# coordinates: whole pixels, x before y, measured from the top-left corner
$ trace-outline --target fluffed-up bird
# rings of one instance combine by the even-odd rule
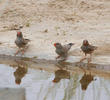
[[[17,31],[17,37],[15,41],[15,43],[19,49],[15,54],[16,55],[20,52],[22,52],[23,55],[26,49],[27,49],[27,45],[30,40],[29,39],[25,39],[24,40],[23,35],[21,31]]]
[[[61,43],[54,43],[54,45],[56,49],[55,52],[59,55],[55,58],[57,59],[61,57],[64,57],[62,58],[66,59],[68,55],[68,52],[74,44],[75,43],[70,43],[65,45],[61,45]]]
[[[83,58],[79,61],[81,62],[86,59],[87,54],[90,54],[90,59],[89,57],[88,62],[89,64],[92,58],[92,53],[95,52],[93,51],[97,49],[97,47],[89,44],[88,40],[83,40],[83,45],[82,43],[81,49],[84,53],[85,54],[84,58]]]

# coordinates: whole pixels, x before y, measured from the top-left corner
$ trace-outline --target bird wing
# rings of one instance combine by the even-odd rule
[[[70,50],[71,46],[72,45],[67,44],[63,46],[65,52],[68,52]]]
[[[97,47],[95,46],[89,45],[88,48],[90,51],[93,51],[97,49]]]
[[[24,39],[23,37],[22,42],[25,46],[30,40],[28,39]]]

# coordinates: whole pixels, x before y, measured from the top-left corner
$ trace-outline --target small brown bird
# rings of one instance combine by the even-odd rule
[[[74,46],[74,43],[70,43],[65,45],[61,45],[61,43],[54,43],[55,49],[56,47],[56,52],[59,56],[55,58],[57,59],[61,57],[66,58],[68,56],[68,52],[72,46],[73,44]]]
[[[13,73],[15,77],[15,82],[16,84],[20,84],[23,77],[24,77],[28,70],[27,71],[27,67],[22,66],[24,67],[20,66],[18,66],[15,72]]]
[[[15,41],[15,43],[19,49],[15,54],[15,55],[19,53],[21,50],[22,48],[22,54],[24,54],[24,52],[28,43],[30,40],[28,39],[24,39],[23,36],[22,32],[20,31],[17,32],[17,37]]]
[[[63,70],[62,69],[55,71],[55,77],[53,81],[55,83],[59,82],[61,79],[70,79],[70,72],[66,71],[68,70]]]
[[[95,50],[98,48],[95,46],[90,45],[88,41],[89,40],[83,40],[83,45],[82,43],[81,50],[85,53],[85,57],[80,60],[80,62],[81,62],[86,59],[87,54],[90,54],[90,59],[88,60],[88,64],[90,62],[92,58],[92,54],[94,51]]]

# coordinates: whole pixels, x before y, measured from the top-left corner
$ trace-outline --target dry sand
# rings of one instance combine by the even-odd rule
[[[16,31],[12,29],[14,29],[22,25],[23,27],[22,31],[24,35],[24,37],[28,38],[31,40],[29,49],[27,51],[24,56],[36,57],[54,59],[56,55],[54,46],[53,45],[54,42],[60,42],[63,44],[71,42],[75,43],[71,50],[71,55],[74,59],[74,61],[78,61],[80,58],[82,54],[80,51],[80,47],[84,39],[88,39],[89,40],[91,44],[98,46],[98,50],[94,53],[94,58],[93,62],[96,63],[110,63],[109,58],[110,60],[109,54],[110,56],[110,5],[110,1],[108,0],[14,0],[8,1],[10,0],[5,0],[1,2],[0,3],[0,8],[1,6],[0,13],[0,53],[8,55],[14,55],[17,49],[15,44],[14,43],[16,36]]]

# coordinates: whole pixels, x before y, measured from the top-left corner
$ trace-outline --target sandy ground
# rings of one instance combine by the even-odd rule
[[[14,42],[16,38],[16,32],[14,29],[22,25],[23,27],[22,31],[24,35],[24,37],[28,38],[31,40],[29,49],[27,51],[24,56],[47,58],[55,59],[56,55],[54,46],[52,45],[56,42],[60,42],[64,44],[71,42],[75,43],[75,44],[72,48],[70,53],[73,58],[77,58],[73,61],[78,61],[82,55],[80,51],[80,47],[84,39],[88,39],[89,40],[91,44],[98,46],[98,50],[94,53],[94,58],[93,62],[106,63],[110,63],[109,58],[110,60],[109,54],[110,56],[110,14],[110,1],[108,0],[55,0],[14,0],[12,1],[6,0],[0,2],[1,7],[0,18],[0,53],[8,55],[12,55],[16,52],[17,48]]]

